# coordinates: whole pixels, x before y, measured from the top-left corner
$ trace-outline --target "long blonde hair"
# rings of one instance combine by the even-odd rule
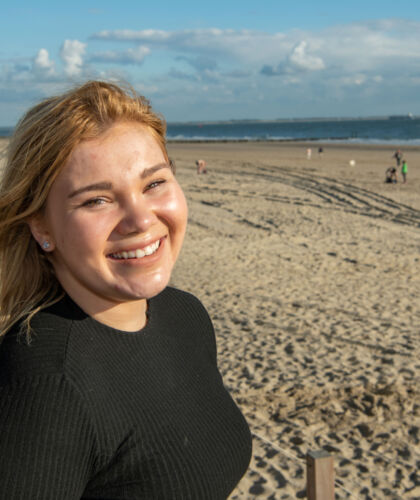
[[[32,236],[28,224],[29,219],[42,211],[52,184],[66,163],[75,147],[82,141],[98,137],[116,121],[133,121],[147,126],[157,140],[167,158],[165,137],[166,125],[163,119],[153,111],[147,99],[138,95],[130,87],[124,88],[115,84],[97,81],[90,81],[61,95],[46,99],[29,110],[19,122],[9,143],[7,159],[0,186],[0,339],[14,324],[21,320],[21,329],[29,340],[31,318],[41,309],[58,300],[60,287],[50,263]]]

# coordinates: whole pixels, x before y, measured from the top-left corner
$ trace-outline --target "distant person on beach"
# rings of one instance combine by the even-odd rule
[[[408,168],[406,160],[403,160],[402,162],[401,175],[402,173],[403,183],[406,183],[407,179],[407,174]]]
[[[310,160],[312,155],[312,150],[311,148],[307,148],[307,159]]]
[[[397,183],[397,171],[395,167],[389,167],[386,171],[386,175],[385,182],[388,183]]]
[[[187,221],[187,204],[166,149],[165,124],[143,96],[112,83],[91,81],[34,105],[19,122],[10,141],[8,156],[0,184],[0,465],[0,497],[5,500],[170,499],[226,499],[247,469],[253,449],[248,425],[224,385],[217,364],[217,350],[214,328],[204,305],[193,295],[168,285],[183,242]]]
[[[401,163],[402,158],[402,154],[400,149],[399,149],[394,153],[393,158],[395,158],[397,168],[398,167],[399,167]]]
[[[200,159],[196,161],[197,174],[205,174],[207,173],[206,164],[205,160]]]
[[[318,149],[318,153],[321,157],[323,153],[323,147],[319,147]]]

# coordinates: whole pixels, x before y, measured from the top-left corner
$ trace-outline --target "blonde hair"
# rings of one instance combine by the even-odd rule
[[[75,147],[82,141],[98,137],[114,123],[124,121],[139,123],[147,127],[158,142],[168,162],[165,137],[166,125],[163,119],[153,111],[147,99],[136,94],[131,87],[124,88],[115,84],[97,81],[90,81],[61,95],[46,99],[29,110],[19,122],[9,144],[7,159],[0,186],[0,339],[16,322],[21,321],[21,331],[30,337],[30,321],[39,310],[59,300],[60,286],[54,274],[52,266],[32,236],[28,224],[29,219],[42,211],[52,184],[66,163]]]

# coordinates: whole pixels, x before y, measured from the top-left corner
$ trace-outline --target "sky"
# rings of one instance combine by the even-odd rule
[[[43,99],[90,79],[129,83],[171,122],[319,117],[340,117],[379,116],[412,113],[420,116],[420,2],[416,0],[355,0],[351,2],[300,0],[259,0],[163,1],[73,0],[69,2],[20,0],[2,7],[0,30],[0,126],[13,126],[28,108]]]

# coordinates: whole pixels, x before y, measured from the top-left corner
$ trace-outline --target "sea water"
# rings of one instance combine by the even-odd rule
[[[261,121],[253,120],[221,122],[168,123],[167,136],[170,141],[270,141],[305,140],[325,142],[334,141],[372,143],[409,144],[420,145],[420,117],[403,116],[371,119],[326,119]],[[12,128],[0,127],[0,137],[10,136],[13,130]]]
[[[170,141],[218,141],[222,140],[251,141],[306,140],[327,142],[332,141],[381,143],[407,143],[420,145],[420,118],[390,117],[391,118],[371,119],[299,120],[269,121],[237,121],[210,123],[169,123],[167,134]]]

